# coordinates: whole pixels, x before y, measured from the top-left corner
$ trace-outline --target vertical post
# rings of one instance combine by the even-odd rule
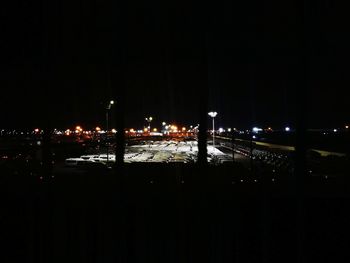
[[[106,108],[106,138],[107,154],[107,164],[108,166],[109,156],[109,149],[108,138],[109,122],[109,110],[110,109]]]
[[[250,134],[250,167],[252,174],[253,172],[253,168],[254,164],[253,157],[253,136],[254,135]]]
[[[232,155],[232,159],[234,163],[235,161],[235,137],[234,130],[230,131],[232,132],[231,135],[231,141]]]
[[[213,132],[213,152],[215,155],[215,117],[212,118]]]

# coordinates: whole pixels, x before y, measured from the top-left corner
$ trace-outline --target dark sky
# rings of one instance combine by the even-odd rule
[[[104,123],[104,103],[110,99],[115,89],[125,89],[126,126],[141,127],[145,116],[152,115],[158,123],[162,121],[175,121],[189,125],[197,123],[198,96],[207,86],[209,90],[208,102],[210,108],[219,112],[218,125],[245,127],[250,125],[273,126],[279,127],[288,124],[293,124],[298,102],[296,93],[303,67],[300,58],[305,53],[300,44],[303,38],[301,13],[295,1],[266,1],[258,4],[253,1],[227,1],[205,6],[176,1],[159,4],[147,2],[143,5],[118,6],[112,1],[76,1],[72,0],[52,1],[14,1],[7,2],[1,10],[4,21],[1,28],[0,117],[0,127],[32,127],[40,125],[49,117],[53,126],[62,128],[71,127],[78,123],[91,128]],[[349,46],[346,9],[340,1],[329,1],[321,0],[313,7],[306,20],[306,31],[310,96],[307,113],[310,127],[324,127],[341,126],[350,121],[347,92],[349,85]]]

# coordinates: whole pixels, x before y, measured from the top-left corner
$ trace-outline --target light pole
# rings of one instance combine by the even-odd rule
[[[148,130],[150,134],[151,131],[151,122],[153,119],[153,117],[149,117],[144,119],[148,122]]]
[[[106,109],[106,137],[107,153],[107,163],[108,165],[109,157],[109,146],[108,139],[109,123],[109,112],[112,106],[115,103],[112,99],[107,106]]]
[[[165,134],[166,134],[166,124],[167,126],[166,122],[162,122],[162,133]]]
[[[212,126],[213,128],[212,127],[213,133],[213,151],[215,154],[215,117],[217,116],[217,112],[209,112],[208,114],[211,118],[212,116]]]

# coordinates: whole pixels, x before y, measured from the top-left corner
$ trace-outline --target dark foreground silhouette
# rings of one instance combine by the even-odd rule
[[[278,177],[274,174],[252,174],[239,165],[212,167],[177,164],[132,164],[116,171],[96,170],[57,174],[53,178],[45,175],[42,181],[34,176],[1,174],[0,184],[1,202],[0,222],[1,262],[141,262],[288,262],[350,262],[347,250],[350,239],[348,228],[350,222],[348,184],[346,178],[309,178],[304,184],[304,196],[294,183],[293,177]]]

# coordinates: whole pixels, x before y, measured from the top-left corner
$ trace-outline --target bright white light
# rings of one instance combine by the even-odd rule
[[[112,105],[115,103],[112,99],[110,102],[111,106]]]
[[[116,129],[112,129],[112,133],[116,133],[117,132]]]
[[[227,129],[229,133],[230,132],[233,130],[230,128]]]
[[[252,131],[255,133],[259,133],[257,132],[262,131],[262,129],[257,127],[253,127]]]
[[[290,130],[290,127],[286,127],[285,130],[287,132],[291,131]]]
[[[166,122],[162,122],[162,126],[165,126],[166,124]]]
[[[223,128],[219,128],[219,133],[225,132],[224,131],[224,129]]]
[[[335,129],[332,131],[336,132],[339,130]]]
[[[213,118],[215,118],[217,116],[217,112],[209,112],[208,115]]]
[[[256,136],[254,135],[251,137],[254,139],[256,139]]]

